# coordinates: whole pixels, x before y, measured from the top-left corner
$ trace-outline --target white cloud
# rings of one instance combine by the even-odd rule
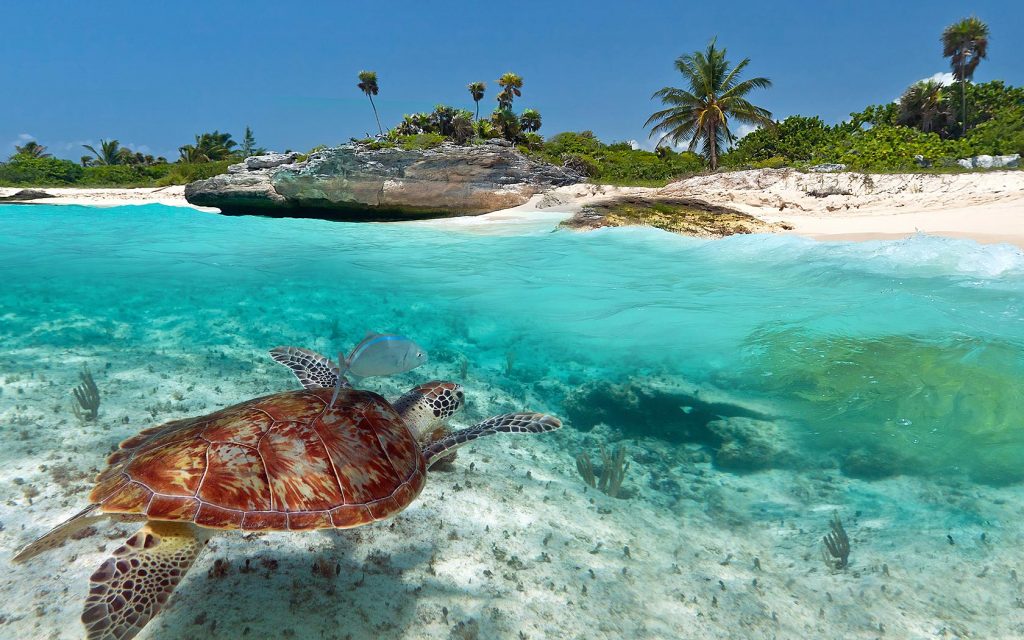
[[[628,142],[632,150],[638,150],[643,149],[641,145],[638,141],[634,139],[630,139]]]
[[[945,86],[952,85],[955,80],[953,73],[949,72],[937,72],[929,77],[923,78],[918,82],[924,82],[933,81]]]
[[[737,141],[759,129],[761,125],[755,125],[744,123],[740,123],[738,127],[733,131],[733,133]]]
[[[20,146],[27,142],[35,139],[35,137],[28,133],[20,133],[15,140],[11,141],[5,145],[5,149],[13,151],[16,146]]]

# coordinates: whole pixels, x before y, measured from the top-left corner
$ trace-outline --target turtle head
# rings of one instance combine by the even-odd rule
[[[463,406],[465,398],[462,385],[448,381],[431,381],[414,387],[394,402],[395,409],[418,437],[443,424]]]

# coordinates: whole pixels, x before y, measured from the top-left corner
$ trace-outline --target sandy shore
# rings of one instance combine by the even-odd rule
[[[521,206],[480,216],[437,220],[421,223],[484,233],[508,226],[550,225],[588,205],[627,195],[656,198],[696,198],[758,217],[766,222],[782,224],[791,233],[823,240],[867,240],[903,238],[920,232],[929,234],[972,239],[984,243],[1009,243],[1024,248],[1024,172],[1015,170],[957,174],[908,174],[874,175],[851,173],[819,174],[803,173],[789,169],[765,169],[699,176],[676,182],[660,189],[583,184],[556,189]],[[155,203],[173,206],[192,206],[185,200],[183,185],[160,188],[114,189],[45,188],[55,197],[32,201],[36,203],[108,206]],[[11,195],[19,189],[0,189],[0,196]]]
[[[171,206],[190,207],[214,212],[214,209],[196,207],[188,203],[184,196],[184,185],[173,185],[172,186],[151,188],[43,188],[38,190],[44,191],[54,197],[26,201],[30,204],[73,205],[108,207],[115,206],[157,204]],[[0,188],[0,197],[8,197],[22,190],[21,188]]]

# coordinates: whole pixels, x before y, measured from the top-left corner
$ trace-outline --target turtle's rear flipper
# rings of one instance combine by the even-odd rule
[[[454,450],[480,437],[498,433],[541,433],[556,430],[562,426],[560,420],[551,415],[536,413],[513,413],[492,417],[470,428],[455,432],[435,442],[424,447],[423,451],[428,467],[439,458],[447,455]]]
[[[184,523],[150,521],[113,553],[90,577],[90,589],[81,618],[86,628],[88,640],[128,640],[134,637],[165,604],[182,578],[192,565],[205,544],[205,536],[200,538],[195,527]]]
[[[273,359],[291,369],[305,389],[335,388],[339,382],[339,369],[330,359],[314,351],[295,347],[278,347],[271,350],[270,354]],[[346,387],[350,386],[342,376],[340,387]]]
[[[13,561],[17,563],[23,562],[43,552],[59,547],[69,537],[75,533],[106,517],[100,510],[98,504],[92,504],[82,511],[63,522],[47,533],[24,547],[14,556]]]

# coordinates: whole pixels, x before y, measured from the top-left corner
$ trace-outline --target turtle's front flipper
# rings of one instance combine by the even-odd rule
[[[50,531],[24,547],[14,556],[13,561],[17,563],[23,562],[41,553],[60,546],[71,535],[106,517],[100,510],[100,504],[92,504],[85,509],[55,527]]]
[[[497,433],[541,433],[556,430],[562,426],[560,420],[551,415],[536,413],[513,413],[493,417],[467,429],[453,433],[423,448],[423,453],[426,459],[428,467],[440,457],[447,455],[453,450],[481,437]]]
[[[305,389],[311,389],[346,387],[350,386],[343,377],[339,379],[339,368],[326,357],[314,351],[295,347],[278,347],[271,350],[270,354],[273,359],[291,369]]]
[[[192,565],[205,544],[205,537],[192,525],[176,522],[150,521],[118,548],[90,577],[90,589],[81,618],[86,628],[88,640],[128,640],[134,637],[164,605],[179,582]]]

